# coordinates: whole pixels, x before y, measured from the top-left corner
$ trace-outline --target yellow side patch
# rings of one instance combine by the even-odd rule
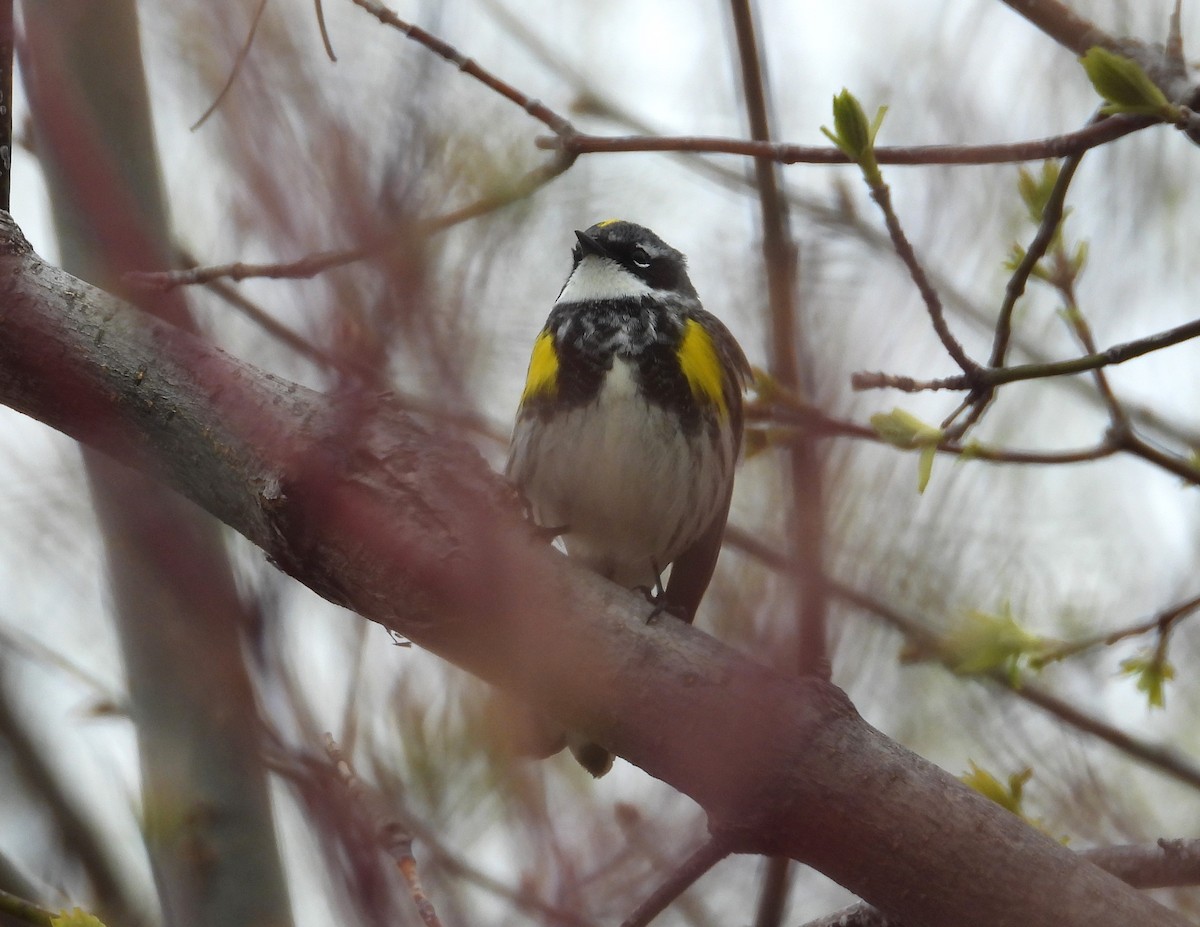
[[[720,415],[724,416],[728,411],[724,394],[721,364],[712,340],[707,331],[695,320],[690,319],[686,322],[683,336],[677,353],[681,367],[695,398],[716,405]]]
[[[557,390],[557,376],[559,364],[554,344],[553,334],[544,330],[535,341],[529,366],[524,390],[521,399],[522,406],[531,399],[543,396],[553,396]]]

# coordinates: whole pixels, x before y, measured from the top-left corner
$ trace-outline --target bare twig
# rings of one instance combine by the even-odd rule
[[[823,586],[823,498],[820,462],[813,447],[798,442],[791,450],[789,462],[792,509],[788,526],[790,548],[800,588],[796,615],[797,631],[795,668],[801,673],[829,676],[825,629],[826,597]],[[770,320],[769,361],[772,375],[786,389],[798,394],[805,391],[797,358],[802,342],[796,281],[800,260],[790,227],[788,210],[777,166],[770,159],[761,158],[754,161],[754,176],[758,194],[763,237],[762,250],[768,290]],[[764,71],[751,6],[748,0],[731,0],[731,10],[750,133],[757,140],[769,140],[771,131]]]
[[[799,673],[830,678],[826,624],[828,604],[824,572],[825,528],[823,472],[815,443],[800,440],[792,445],[788,457],[791,506],[786,528],[797,581],[795,604],[796,637],[794,666]],[[796,282],[799,269],[799,253],[790,228],[788,204],[783,194],[779,167],[771,158],[755,158],[754,170],[763,234],[762,247],[769,299],[771,337],[768,346],[771,373],[784,388],[799,393],[803,388],[797,355],[803,347]],[[755,142],[769,142],[772,134],[767,103],[766,75],[750,0],[731,0],[731,10],[750,133]],[[778,855],[768,859],[755,917],[755,927],[777,927],[786,905],[791,860]]]
[[[546,922],[564,927],[593,927],[590,921],[574,912],[551,904],[537,897],[527,887],[514,887],[486,873],[444,845],[436,829],[424,824],[401,803],[395,807],[395,813],[385,812],[384,818],[403,819],[406,827],[428,852],[432,862],[446,872],[513,904],[517,909]],[[297,757],[294,751],[285,747],[279,734],[267,731],[273,738],[273,748],[267,751],[267,761],[273,771],[289,780],[301,791],[327,789],[327,764],[308,757]],[[398,800],[393,798],[386,801],[379,795],[379,801],[385,805]],[[359,789],[366,788],[358,779]]]
[[[1098,647],[1109,646],[1122,640],[1155,631],[1161,636],[1168,635],[1177,623],[1200,610],[1200,594],[1171,606],[1149,618],[1112,631],[1098,633],[1077,641],[1066,642],[1039,656],[1034,660],[1036,667],[1060,661]]]
[[[200,128],[217,109],[224,99],[239,75],[251,47],[263,14],[269,0],[260,0],[253,16],[246,38],[235,59],[225,82],[210,105],[190,127],[191,132]]]
[[[730,854],[727,841],[719,836],[713,836],[697,850],[676,870],[622,923],[622,927],[645,927],[661,912],[716,864]]]
[[[1097,353],[1097,345],[1090,326],[1077,301],[1075,294],[1074,279],[1068,278],[1057,284],[1066,305],[1063,313],[1068,325],[1084,351],[1089,354]],[[1109,413],[1112,429],[1119,433],[1131,428],[1129,416],[1114,392],[1105,371],[1102,366],[1092,372],[1099,394]]]
[[[386,808],[375,793],[366,791],[349,762],[331,736],[326,734],[326,753],[338,777],[364,820],[373,824],[379,845],[392,859],[405,882],[422,921],[428,927],[442,927],[437,914],[421,883],[413,850],[413,842],[407,826]]]
[[[1064,162],[1045,205],[1037,232],[1008,281],[998,317],[992,351],[989,361],[989,367],[1000,367],[1004,364],[1011,335],[1011,322],[1016,303],[1023,294],[1031,274],[1048,249],[1063,219],[1066,194],[1083,154],[1077,154],[1070,157]]]
[[[412,235],[433,235],[456,225],[495,211],[528,196],[567,170],[571,163],[571,158],[557,158],[530,171],[507,189],[486,195],[475,201],[437,217],[418,221],[354,247],[314,253],[294,261],[257,264],[236,262],[163,272],[138,272],[127,274],[126,279],[135,285],[167,289],[183,285],[208,284],[215,280],[224,278],[236,281],[252,278],[285,279],[308,279],[334,267],[344,266],[388,251],[411,240]]]
[[[1046,138],[1019,142],[976,145],[881,146],[874,149],[878,163],[882,165],[937,165],[968,166],[1036,161],[1067,157],[1107,143],[1160,122],[1153,117],[1118,115],[1076,131]],[[539,137],[536,142],[540,148],[565,151],[571,154],[645,152],[677,152],[736,155],[768,159],[784,164],[806,163],[835,165],[849,163],[847,156],[837,148],[829,146],[806,146],[760,140],[751,140],[720,137],[639,135],[607,137],[578,132],[568,136]]]
[[[1200,484],[1200,468],[1189,458],[1185,458],[1165,452],[1134,433],[1131,429],[1111,429],[1110,439],[1118,449],[1127,451],[1144,460],[1151,463],[1191,484]]]
[[[461,71],[476,79],[492,90],[519,106],[554,132],[556,136],[569,137],[575,135],[575,130],[569,121],[539,101],[530,97],[485,69],[472,59],[463,55],[453,46],[416,25],[403,20],[375,0],[353,0],[354,3],[376,17],[383,23],[399,30],[406,36],[453,64]]]
[[[796,427],[815,437],[844,437],[884,444],[890,444],[872,427],[830,416],[818,408],[790,399],[787,404],[773,404],[763,409],[751,408],[746,418],[770,429],[765,439],[774,444],[792,440],[791,435],[779,428]],[[1058,465],[1091,462],[1112,456],[1120,450],[1117,446],[1106,440],[1094,446],[1067,450],[1045,451],[991,446],[977,442],[963,443],[957,440],[946,439],[937,445],[938,452],[951,456],[1000,464],[1029,465]]]
[[[332,46],[331,40],[326,25],[322,0],[314,0],[314,9],[315,15],[325,51],[330,61],[336,63],[337,58]]]
[[[993,387],[1012,382],[1066,376],[1087,372],[1111,365],[1119,364],[1200,336],[1200,318],[1147,337],[1115,345],[1103,351],[1064,361],[1018,365],[998,368],[990,367],[981,368],[971,376],[959,375],[939,379],[923,380],[881,373],[856,373],[851,376],[852,387],[857,390],[889,388],[910,392],[937,390],[968,390]]]
[[[168,289],[178,286],[207,283],[220,277],[236,281],[249,278],[290,279],[308,279],[334,267],[347,265],[387,251],[409,240],[412,234],[434,234],[461,223],[494,211],[528,196],[566,171],[577,155],[561,151],[550,161],[528,172],[510,186],[444,214],[380,236],[354,247],[318,252],[293,261],[256,264],[237,262],[199,267],[181,271],[132,273],[126,276],[135,285]],[[353,0],[357,5],[449,62],[523,110],[563,138],[575,134],[575,129],[565,117],[501,79],[436,36],[402,19],[374,0]]]
[[[967,353],[948,326],[941,300],[903,230],[891,202],[890,191],[886,183],[871,184],[871,194],[879,206],[884,216],[887,228],[897,254],[905,265],[924,302],[932,324],[943,346],[963,372],[966,379],[970,381],[981,368]]]
[[[0,688],[0,744],[4,745],[17,778],[26,782],[48,814],[52,829],[61,844],[64,860],[77,862],[90,882],[97,907],[104,913],[132,925],[136,922],[135,906],[129,898],[113,860],[92,824],[78,806],[74,797],[61,781],[61,774],[52,767],[26,725],[18,716],[4,691]],[[6,668],[0,660],[0,684],[3,683]]]

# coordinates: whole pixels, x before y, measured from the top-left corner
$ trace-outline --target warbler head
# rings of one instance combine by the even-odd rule
[[[593,301],[635,298],[646,296],[674,296],[694,300],[698,297],[686,271],[686,260],[683,254],[666,243],[653,232],[636,224],[620,220],[605,220],[584,231],[575,231],[577,242],[574,249],[572,270],[558,298],[558,303],[580,303]]]

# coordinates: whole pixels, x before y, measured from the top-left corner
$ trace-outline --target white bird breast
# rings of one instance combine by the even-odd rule
[[[639,396],[632,363],[618,357],[596,400],[543,421],[529,420],[520,423],[514,438],[513,476],[522,486],[538,524],[549,527],[568,526],[564,541],[569,555],[624,586],[651,585],[656,581],[655,568],[664,569],[701,535],[722,500],[722,454],[726,480],[732,471],[732,441],[725,428],[721,448],[714,448],[703,430],[689,437],[683,433],[674,414]]]

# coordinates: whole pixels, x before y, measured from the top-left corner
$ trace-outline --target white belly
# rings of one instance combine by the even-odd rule
[[[704,429],[689,437],[681,431],[673,414],[638,397],[630,363],[617,359],[595,403],[558,414],[549,421],[525,420],[517,425],[509,467],[510,476],[522,487],[538,525],[567,528],[564,539],[568,554],[624,586],[653,585],[661,572],[701,535],[722,501],[720,473],[731,474],[733,449],[728,434],[723,435],[722,447],[714,448]]]

